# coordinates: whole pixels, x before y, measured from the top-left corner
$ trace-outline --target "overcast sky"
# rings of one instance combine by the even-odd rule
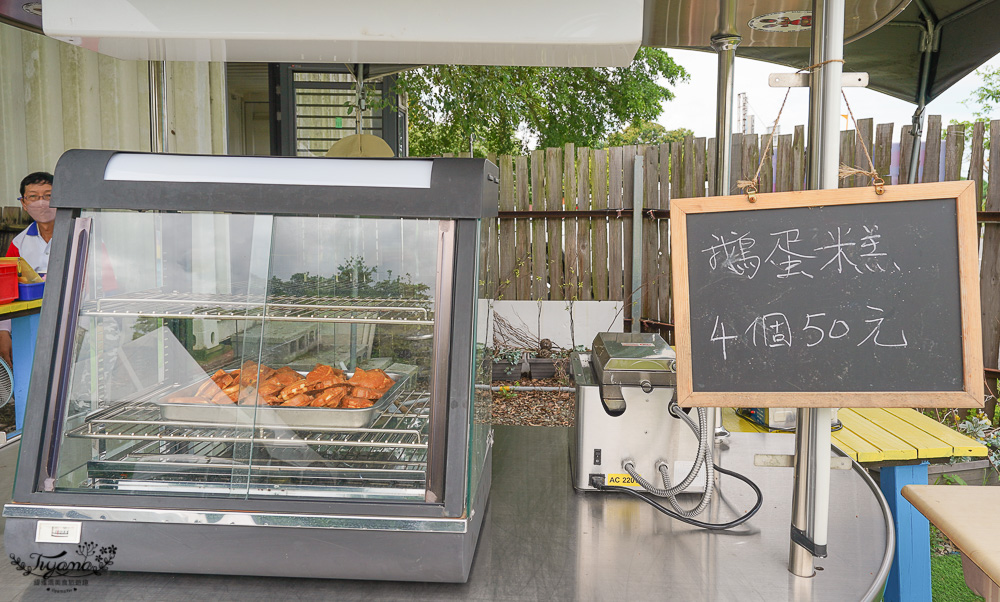
[[[715,54],[688,50],[667,50],[674,61],[684,67],[690,75],[689,82],[670,87],[675,94],[675,99],[664,104],[664,112],[657,121],[668,129],[685,128],[693,130],[697,136],[715,137],[715,119],[717,58]],[[763,133],[773,124],[785,94],[785,89],[771,88],[766,84],[769,73],[794,72],[794,69],[763,62],[738,58],[735,67],[735,93],[747,92],[749,115],[756,118],[756,133]],[[915,105],[874,91],[858,88],[847,88],[846,95],[856,119],[873,118],[876,124],[895,122],[894,138],[898,138],[900,126],[910,124]],[[940,114],[944,125],[952,119],[964,120],[972,117],[973,109],[962,104],[980,83],[980,78],[972,73],[927,105],[926,115]],[[796,125],[806,125],[808,112],[808,91],[805,87],[792,90],[779,123],[781,133],[791,133]],[[1000,54],[985,64],[994,67],[1000,66]],[[734,105],[734,131],[739,131],[739,116]],[[842,107],[841,113],[846,114],[847,110]]]

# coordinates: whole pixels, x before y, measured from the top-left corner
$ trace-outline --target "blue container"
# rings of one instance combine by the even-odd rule
[[[38,283],[27,284],[19,283],[18,286],[19,300],[24,301],[42,299],[45,282],[40,282]]]

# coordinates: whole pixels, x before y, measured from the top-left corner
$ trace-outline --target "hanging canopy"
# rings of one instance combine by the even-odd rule
[[[867,72],[871,78],[868,88],[920,105],[929,102],[998,53],[1000,49],[1000,0],[912,0],[885,21],[852,34],[848,31],[844,51],[844,71]],[[809,46],[786,47],[740,43],[736,55],[799,68],[809,66]],[[709,45],[685,46],[669,45],[711,51]],[[678,4],[688,0],[669,0]],[[922,73],[926,59],[926,76]]]

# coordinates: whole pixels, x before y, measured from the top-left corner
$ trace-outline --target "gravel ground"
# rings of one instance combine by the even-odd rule
[[[492,423],[498,425],[557,426],[572,426],[575,421],[575,394],[571,392],[566,393],[533,391],[523,392],[516,391],[504,392],[493,392],[493,408]],[[523,380],[516,383],[520,386],[567,386],[566,380],[553,379]],[[511,382],[495,381],[493,386],[510,386],[515,384]]]

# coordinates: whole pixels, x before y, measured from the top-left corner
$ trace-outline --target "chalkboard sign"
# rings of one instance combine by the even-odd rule
[[[670,206],[678,372],[678,402],[684,406],[789,407],[979,407],[983,405],[983,375],[979,295],[976,212],[972,181],[887,187],[881,196],[872,187],[759,195],[755,204],[743,196],[674,200]]]

